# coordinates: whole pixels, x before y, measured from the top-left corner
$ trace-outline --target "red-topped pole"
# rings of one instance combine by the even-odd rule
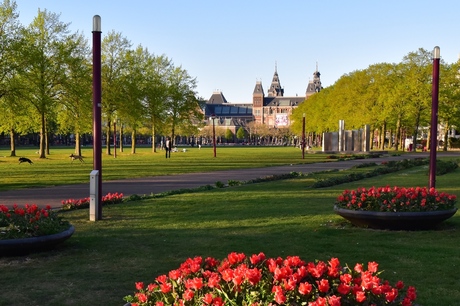
[[[302,141],[301,145],[302,153],[302,159],[306,158],[305,157],[305,141],[306,143],[305,138],[305,113],[303,113],[302,130],[302,138],[301,142]]]
[[[215,114],[213,114],[211,115],[212,123],[212,127],[213,143],[213,149],[214,157],[216,157],[216,144],[215,127],[215,123],[214,121],[216,118]]]
[[[114,120],[114,130],[113,137],[114,153],[114,158],[118,157],[116,155],[116,144],[117,140],[116,135],[116,130],[117,120]]]
[[[93,50],[93,168],[99,172],[98,179],[98,187],[97,212],[98,220],[102,219],[102,160],[101,121],[101,18],[98,14],[93,17],[93,29],[92,33],[93,45],[92,52]]]
[[[438,113],[439,80],[440,58],[440,49],[437,45],[433,51],[433,61],[432,84],[432,109],[431,118],[430,141],[430,157],[429,180],[429,188],[435,188],[436,178],[436,164],[437,142],[437,135]]]

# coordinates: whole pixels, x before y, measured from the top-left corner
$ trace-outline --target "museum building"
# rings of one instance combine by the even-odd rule
[[[266,96],[261,81],[257,81],[253,92],[252,103],[243,104],[239,103],[231,103],[227,101],[222,92],[218,91],[214,92],[205,105],[204,112],[205,120],[208,125],[212,125],[213,117],[215,126],[217,126],[229,129],[234,133],[241,127],[245,128],[247,124],[254,121],[263,124],[276,128],[290,127],[290,116],[296,107],[315,93],[321,91],[322,88],[318,66],[313,74],[313,79],[308,82],[305,96],[284,96],[284,89],[281,85],[276,65],[271,84],[267,91]]]

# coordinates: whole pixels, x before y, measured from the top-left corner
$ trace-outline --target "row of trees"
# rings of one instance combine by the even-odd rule
[[[400,141],[407,136],[411,136],[415,145],[421,127],[430,126],[432,94],[432,53],[422,48],[416,51],[408,53],[401,62],[396,64],[383,63],[372,65],[363,70],[358,70],[343,76],[333,85],[310,97],[306,102],[301,104],[293,113],[294,124],[292,129],[297,133],[301,132],[302,115],[306,113],[306,131],[318,133],[338,130],[338,120],[345,120],[346,129],[358,129],[367,124],[371,124],[371,130],[378,132],[378,147],[383,149],[385,142],[385,135],[390,134],[390,146],[394,138],[393,146],[397,149],[405,144]],[[455,126],[460,126],[460,62],[448,64],[441,59],[439,97],[439,121],[444,128],[444,144],[447,145],[448,130]],[[428,137],[437,137],[437,135],[428,135]]]
[[[246,124],[246,129],[242,127],[239,127],[235,135],[230,129],[219,126],[214,128],[214,133],[219,142],[223,142],[222,139],[225,139],[226,142],[233,142],[236,140],[246,142],[253,144],[272,145],[281,145],[294,144],[296,137],[291,132],[289,128],[271,128],[266,125],[253,121]],[[208,142],[212,141],[213,133],[213,126],[209,125],[200,129],[198,136],[205,138]]]
[[[4,0],[0,7],[0,133],[9,133],[11,141],[11,155],[15,156],[15,139],[17,135],[40,132],[39,158],[45,158],[49,152],[49,137],[50,133],[74,134],[76,141],[76,153],[80,155],[80,135],[92,132],[92,59],[90,46],[86,38],[79,32],[73,33],[69,32],[69,24],[60,21],[60,15],[44,10],[39,10],[37,15],[27,27],[19,23],[16,2],[9,0]],[[136,140],[136,133],[150,134],[154,140],[157,134],[170,135],[173,140],[176,133],[195,134],[202,117],[196,93],[196,79],[190,76],[184,68],[175,66],[171,60],[164,55],[156,56],[140,45],[133,49],[129,40],[116,31],[110,31],[102,40],[102,113],[107,139],[110,139],[111,125],[119,119],[127,131],[131,132],[131,138]],[[135,140],[131,149],[135,153]],[[152,150],[156,149],[155,141],[153,141]],[[110,154],[110,146],[107,146],[107,154]]]

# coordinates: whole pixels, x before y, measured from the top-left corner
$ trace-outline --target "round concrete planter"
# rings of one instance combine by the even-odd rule
[[[334,211],[339,215],[348,220],[356,226],[377,229],[400,230],[419,230],[432,229],[442,222],[453,216],[457,212],[457,207],[449,210],[422,212],[384,212],[362,211],[344,209],[335,207],[334,206]]]
[[[0,255],[17,255],[26,254],[32,251],[39,250],[45,250],[51,248],[60,243],[71,237],[75,230],[74,226],[71,225],[68,229],[60,233],[50,235],[18,239],[14,239],[0,240]]]

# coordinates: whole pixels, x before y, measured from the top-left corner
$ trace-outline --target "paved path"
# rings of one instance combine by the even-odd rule
[[[307,164],[300,164],[271,167],[218,171],[206,173],[195,173],[176,175],[160,176],[132,179],[108,181],[103,182],[102,187],[102,194],[113,193],[123,193],[125,197],[134,194],[141,195],[145,195],[186,188],[194,188],[206,185],[214,185],[218,181],[225,183],[229,180],[238,180],[242,181],[264,177],[271,175],[289,173],[293,171],[305,173],[317,172],[334,169],[347,169],[361,163],[375,162],[379,163],[383,161],[396,160],[411,158],[429,157],[429,153],[414,153],[400,156],[384,156],[380,158]],[[0,204],[9,205],[17,204],[21,206],[25,204],[36,204],[42,207],[49,205],[55,208],[61,207],[61,201],[68,199],[78,199],[89,197],[89,183],[83,184],[67,185],[54,187],[25,189],[0,192]],[[438,152],[437,156],[449,155],[450,156],[460,157],[460,152]]]

